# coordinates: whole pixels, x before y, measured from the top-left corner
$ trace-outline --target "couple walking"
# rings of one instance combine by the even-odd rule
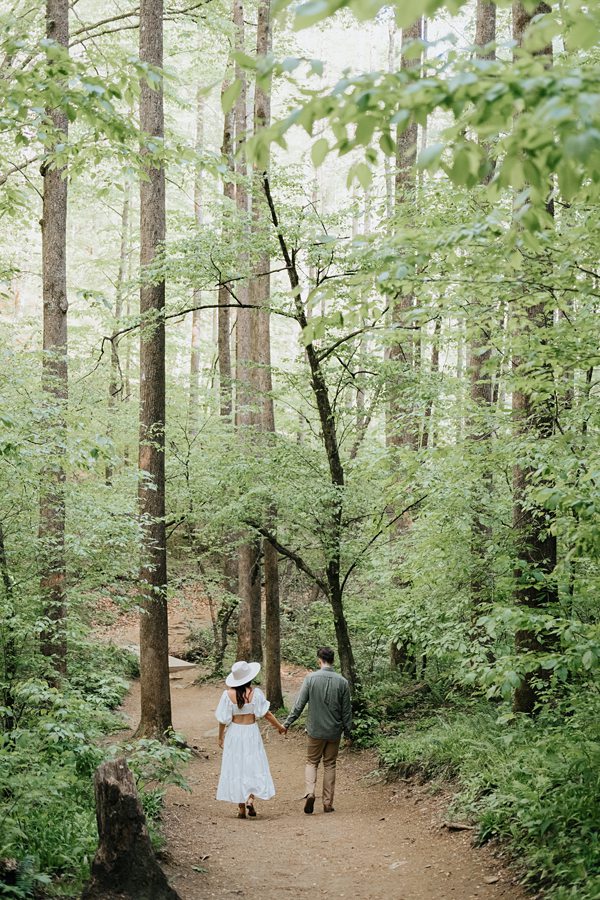
[[[270,704],[261,690],[252,683],[261,668],[260,663],[235,662],[226,680],[227,689],[223,693],[215,713],[219,726],[219,744],[223,751],[221,770],[216,799],[239,804],[238,818],[256,817],[255,798],[266,800],[274,796],[275,791],[261,735],[256,720],[263,717],[284,736],[308,703],[308,739],[305,775],[306,786],[304,812],[311,815],[314,809],[318,766],[323,759],[323,808],[326,813],[333,812],[336,764],[342,732],[350,742],[352,721],[351,702],[348,681],[333,670],[334,652],[329,646],[317,650],[318,670],[306,676],[293,708],[282,725],[270,711]]]

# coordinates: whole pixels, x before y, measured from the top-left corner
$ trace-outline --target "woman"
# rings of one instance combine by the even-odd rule
[[[239,808],[238,818],[246,818],[246,810],[249,817],[256,817],[254,798],[267,800],[274,796],[275,792],[261,735],[256,720],[263,717],[283,735],[287,731],[269,710],[270,704],[261,690],[252,686],[252,682],[260,670],[261,664],[239,661],[235,663],[225,681],[228,689],[224,691],[215,713],[219,726],[219,744],[223,751],[221,770],[216,799],[237,803]]]

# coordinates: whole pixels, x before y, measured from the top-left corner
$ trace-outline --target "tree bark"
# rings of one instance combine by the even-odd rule
[[[227,420],[231,419],[233,408],[232,391],[231,334],[230,309],[231,297],[225,284],[220,284],[218,294],[218,341],[220,414],[223,419]],[[224,114],[222,154],[227,166],[227,173],[224,178],[223,187],[224,206],[222,232],[226,232],[228,219],[232,215],[235,197],[233,150],[234,114],[232,110]],[[223,80],[222,95],[230,87],[229,68]]]
[[[275,432],[275,421],[271,361],[270,313],[269,307],[271,294],[270,275],[262,274],[270,271],[271,261],[269,254],[265,253],[258,258],[250,287],[251,301],[258,309],[256,315],[258,345],[256,349],[257,368],[257,384],[260,407],[260,427],[264,434],[265,443],[270,442]],[[279,570],[278,553],[269,541],[263,539],[262,544],[265,590],[265,683],[266,693],[274,709],[282,708],[284,703],[281,679],[281,656]],[[258,7],[257,34],[257,59],[265,58],[272,48],[270,0],[261,0]],[[257,82],[255,86],[254,105],[254,132],[269,126],[271,118],[271,84],[264,87]],[[254,192],[252,206],[252,230],[258,237],[266,231],[267,213],[258,170],[254,170]],[[273,504],[268,511],[266,524],[270,531],[276,532],[277,510]]]
[[[395,203],[397,213],[405,206],[412,208],[416,206],[416,163],[418,132],[418,124],[412,121],[405,130],[398,129],[396,149]],[[414,296],[410,294],[395,299],[391,313],[392,325],[396,327],[397,333],[390,347],[389,356],[393,371],[393,380],[403,384],[415,365],[415,342],[412,331],[406,331],[406,326],[412,324],[408,311],[414,306]],[[389,416],[388,443],[392,446],[418,448],[418,427],[414,411],[406,408],[406,392],[399,391],[393,383],[389,391]],[[407,58],[405,51],[407,44],[422,38],[422,16],[412,25],[402,31],[401,69],[408,71],[421,68],[421,56]]]
[[[415,305],[412,293],[395,299],[391,311],[391,323],[397,330],[389,350],[391,369],[388,387],[388,407],[386,441],[388,447],[418,449],[419,431],[415,411],[407,407],[407,380],[411,378],[415,360],[415,341],[412,331],[404,330],[412,324],[408,311]],[[412,121],[406,130],[398,130],[396,145],[395,206],[397,214],[408,206],[416,214],[417,197],[416,158],[417,154],[418,124]],[[401,69],[409,71],[421,68],[421,57],[406,58],[406,44],[422,38],[422,17],[419,17],[410,27],[402,31]],[[393,668],[400,667],[409,671],[413,665],[410,640],[402,640],[391,645],[390,663]],[[399,537],[411,526],[410,517],[404,517],[396,523],[396,532]]]
[[[170,886],[154,855],[142,808],[131,772],[124,757],[101,764],[96,771],[94,779],[99,846],[92,864],[91,877],[83,891],[81,900],[152,900],[179,900],[179,896]]]
[[[136,734],[162,738],[172,726],[168,660],[167,569],[165,521],[165,281],[151,282],[146,275],[147,268],[153,264],[165,243],[165,175],[162,163],[150,158],[146,164],[146,178],[140,181],[140,258],[142,273],[140,292],[140,366],[139,511],[142,533],[140,648],[141,694],[141,720]],[[163,61],[163,0],[142,0],[140,11],[140,60],[160,69]],[[142,133],[162,141],[164,133],[164,121],[162,84],[153,90],[144,78],[141,83],[140,108],[140,125]]]
[[[333,494],[329,518],[328,540],[329,552],[326,568],[328,597],[333,613],[341,671],[349,683],[352,691],[357,692],[360,687],[347,623],[343,606],[343,584],[341,572],[341,547],[342,519],[345,483],[344,471],[340,453],[334,412],[332,407],[324,372],[315,346],[312,340],[304,347],[311,375],[311,386],[318,411],[323,443],[327,458]],[[294,300],[296,320],[303,331],[307,326],[308,322],[302,298],[298,272],[280,226],[270,189],[268,175],[263,175],[263,186],[285,264]]]
[[[490,368],[491,354],[491,326],[477,321],[472,329],[469,344],[469,368],[471,406],[474,411],[469,424],[469,439],[474,444],[483,442],[484,446],[479,448],[481,457],[486,458],[489,438],[489,419],[494,407],[492,373]],[[481,479],[474,490],[471,535],[472,565],[470,579],[470,588],[472,608],[471,615],[474,624],[480,613],[482,604],[490,600],[491,574],[488,570],[488,547],[492,538],[491,525],[486,521],[485,508],[491,497],[493,486],[492,473],[485,467]],[[494,46],[496,39],[496,5],[488,0],[477,0],[475,42],[478,58],[492,60],[496,58]],[[483,183],[489,183],[493,174],[491,168]],[[479,320],[486,315],[484,310],[477,310]]]
[[[260,417],[256,410],[258,404],[257,375],[258,317],[252,308],[242,308],[237,311],[236,338],[236,423],[241,441],[245,443],[245,452],[250,453],[250,430],[260,425]],[[238,627],[237,659],[262,660],[262,628],[260,553],[260,541],[252,538],[244,538],[244,543],[239,549],[239,589],[241,601]],[[235,143],[237,151],[235,158],[235,192],[237,212],[244,232],[249,228],[249,196],[247,184],[248,170],[242,146],[247,134],[247,86],[245,74],[237,62],[235,73],[242,87],[235,104]],[[236,50],[243,53],[245,45],[243,0],[233,0],[233,19],[235,31]],[[254,304],[255,298],[247,283],[241,282],[237,292],[238,299],[244,304]],[[248,267],[247,254],[243,254],[242,267]]]
[[[201,309],[194,309],[192,313],[191,343],[190,350],[190,381],[188,415],[188,422],[192,434],[196,433],[198,425],[199,383],[200,369]],[[194,182],[194,216],[196,227],[200,232],[204,221],[204,214],[202,192],[202,175],[201,170],[197,169]],[[204,141],[204,97],[201,89],[199,86],[196,101],[196,131],[195,148],[197,153],[202,152]],[[192,305],[196,307],[202,305],[202,292],[194,289],[192,297]]]
[[[123,313],[123,300],[128,247],[129,215],[130,204],[129,189],[127,188],[124,198],[121,219],[121,228],[119,262],[115,293],[114,325],[113,332],[118,331]],[[112,421],[117,405],[117,400],[123,397],[123,381],[118,352],[118,337],[111,342],[111,363],[108,398],[108,413],[109,417],[107,435],[110,441],[113,434]],[[113,472],[113,462],[110,458],[105,467],[105,480],[107,485],[112,484]]]
[[[550,533],[547,513],[530,502],[529,493],[533,471],[527,464],[517,463],[513,471],[513,527],[516,539],[518,563],[515,567],[515,599],[518,604],[533,610],[540,610],[557,600],[557,590],[551,578],[557,562],[556,537]],[[521,387],[513,391],[513,415],[515,432],[541,442],[548,439],[554,431],[554,411],[549,401],[538,398],[526,388]],[[513,697],[513,708],[516,712],[533,713],[539,700],[538,681],[544,678],[544,672],[539,668],[524,675]],[[525,31],[534,16],[550,12],[550,6],[541,2],[530,12],[519,2],[513,4],[513,37],[518,48],[522,48]],[[527,304],[525,325],[521,328],[520,338],[552,325],[553,310],[547,310],[543,303]],[[525,654],[538,652],[551,647],[552,637],[528,629],[521,629],[514,635],[517,652]],[[514,354],[512,370],[522,378],[527,359]],[[546,46],[537,54],[552,58],[552,46]],[[542,574],[542,579],[532,577],[531,572]]]
[[[42,237],[43,326],[42,383],[48,417],[48,459],[41,474],[39,537],[41,548],[41,578],[40,589],[46,625],[41,635],[41,651],[50,660],[56,675],[65,675],[67,666],[66,618],[67,613],[65,539],[65,454],[66,432],[65,412],[68,399],[67,328],[66,238],[68,186],[65,168],[48,161],[42,164],[43,188]],[[46,0],[46,36],[66,49],[69,43],[69,0]],[[65,112],[57,108],[46,111],[54,131],[53,146],[67,140],[68,120]]]

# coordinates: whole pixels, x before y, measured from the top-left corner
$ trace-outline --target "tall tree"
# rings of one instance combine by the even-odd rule
[[[415,363],[415,342],[411,328],[412,322],[407,314],[414,304],[413,294],[407,294],[395,299],[392,309],[392,322],[394,334],[388,357],[393,365],[392,381],[400,381],[400,391],[395,383],[390,386],[389,406],[390,426],[388,441],[391,446],[407,446],[415,449],[418,445],[418,430],[413,411],[406,409],[407,392],[406,383]],[[417,182],[415,165],[417,152],[418,126],[416,121],[411,121],[407,128],[399,127],[396,145],[395,204],[397,213],[404,214],[415,207]],[[422,17],[418,17],[412,25],[402,31],[401,70],[409,71],[420,70],[421,60],[420,54],[407,54],[406,48],[422,38]]]
[[[260,407],[260,426],[268,441],[275,431],[275,424],[271,362],[270,311],[270,254],[266,251],[259,255],[250,287],[251,303],[258,308],[255,315],[257,322],[257,383]],[[280,612],[278,551],[269,540],[263,539],[262,548],[265,589],[265,656],[266,692],[274,708],[281,708],[284,702],[281,681]],[[257,36],[257,59],[265,58],[271,49],[271,17],[270,0],[261,0],[258,7]],[[254,100],[254,127],[256,132],[270,124],[271,112],[271,85],[263,85],[256,82]],[[260,238],[266,232],[267,214],[259,173],[255,172],[253,181],[252,230]],[[277,512],[273,505],[269,511],[267,527],[276,534]]]
[[[51,439],[48,443],[49,457],[41,475],[39,538],[41,545],[41,594],[46,624],[41,636],[41,648],[58,674],[65,674],[67,663],[66,618],[65,502],[65,452],[66,432],[65,411],[68,398],[67,321],[68,306],[66,272],[67,216],[68,185],[65,167],[51,159],[51,155],[68,137],[68,120],[65,110],[57,107],[46,111],[52,130],[50,157],[42,163],[43,189],[42,237],[43,325],[42,385],[49,414]],[[69,43],[69,0],[47,0],[46,13],[46,38],[67,50]],[[51,79],[60,75],[60,64],[57,72],[49,72]]]
[[[201,320],[202,310],[194,308],[192,314],[190,357],[190,381],[188,415],[188,422],[192,433],[196,430],[198,419],[199,383],[200,371],[200,354]],[[203,150],[204,140],[204,92],[199,84],[197,91],[196,104],[196,125],[195,148],[197,155]],[[194,185],[194,220],[199,231],[202,227],[204,218],[204,206],[202,192],[202,169],[198,167],[195,174]],[[194,289],[192,298],[194,307],[199,307],[202,303],[202,292]]]
[[[306,567],[298,555],[288,552],[267,529],[260,529],[277,549],[285,554],[319,586],[328,599],[332,610],[341,671],[349,682],[353,691],[359,689],[359,682],[343,600],[343,593],[350,571],[343,575],[342,568],[342,525],[346,481],[334,411],[329,392],[323,362],[326,356],[320,355],[313,340],[304,345],[311,378],[311,387],[318,413],[323,445],[327,460],[332,491],[327,528],[327,541],[328,549],[324,580],[319,578]],[[295,254],[290,250],[279,222],[267,175],[263,179],[263,186],[289,280],[295,311],[294,317],[302,330],[306,330],[308,323]]]
[[[218,291],[218,322],[217,326],[218,336],[219,380],[220,414],[226,420],[230,419],[233,411],[232,388],[231,339],[231,318],[230,314],[231,296],[226,283],[222,279]],[[221,150],[227,169],[223,182],[223,195],[224,203],[222,227],[223,236],[225,234],[235,201],[235,192],[233,151],[234,129],[234,113],[231,108],[224,114],[222,146]],[[231,61],[229,60],[223,81],[221,95],[225,95],[230,86]]]
[[[238,290],[237,298],[245,306],[237,311],[236,338],[236,424],[242,441],[246,442],[247,452],[250,452],[249,431],[259,424],[255,409],[257,402],[257,336],[258,322],[254,310],[248,307],[251,301],[248,283],[242,283]],[[244,535],[238,549],[238,592],[241,600],[238,625],[237,659],[262,660],[261,607],[261,581],[260,540],[253,535]],[[247,83],[244,71],[237,62],[235,74],[240,87],[235,106],[235,144],[237,151],[235,157],[235,187],[236,205],[242,228],[245,232],[249,226],[249,211],[248,168],[243,146],[247,136]],[[233,0],[233,18],[237,53],[243,52],[245,45],[244,11],[243,0]],[[241,264],[247,266],[247,260]]]
[[[141,718],[137,734],[162,737],[171,726],[171,706],[168,659],[167,568],[165,518],[165,281],[148,277],[148,269],[157,260],[165,241],[165,175],[162,161],[151,154],[144,143],[145,173],[140,182],[140,261],[142,269],[140,292],[140,423],[139,446],[139,511],[142,533],[140,648],[141,694]],[[140,11],[140,60],[158,70],[163,66],[163,0],[142,0]],[[144,142],[149,138],[160,146],[164,137],[163,82],[152,88],[147,79],[142,79],[140,98],[140,126]]]
[[[487,455],[488,441],[490,435],[489,421],[494,405],[492,372],[490,367],[491,359],[491,334],[493,322],[493,313],[476,305],[474,322],[470,333],[468,366],[469,372],[471,405],[473,412],[469,426],[469,436],[472,442],[480,444],[481,456]],[[492,491],[492,474],[487,466],[474,490],[473,505],[473,516],[471,528],[471,543],[473,555],[470,583],[473,620],[478,617],[481,604],[489,599],[490,574],[488,570],[488,548],[493,534],[485,511]],[[481,59],[494,60],[496,56],[494,44],[496,40],[496,5],[488,0],[477,0],[476,13],[475,42],[477,56]],[[492,176],[491,164],[484,182],[488,184]]]
[[[121,227],[119,261],[115,291],[114,324],[113,332],[118,332],[123,313],[123,303],[128,253],[130,197],[129,187],[126,187],[124,197],[121,218]],[[113,433],[112,420],[119,397],[123,398],[124,385],[118,350],[118,338],[114,338],[111,343],[110,373],[108,399],[108,411],[109,415],[108,430],[108,437],[111,438]],[[105,479],[107,484],[111,483],[113,475],[113,461],[110,457],[105,468]]]
[[[389,352],[391,368],[388,390],[388,405],[387,442],[391,448],[407,447],[414,450],[418,448],[419,432],[414,411],[407,408],[409,394],[407,381],[412,378],[412,372],[415,362],[415,342],[411,328],[412,324],[408,311],[415,305],[412,293],[395,298],[391,313],[393,337]],[[416,162],[418,135],[418,123],[412,120],[406,129],[399,128],[396,143],[395,203],[396,215],[406,215],[408,210],[416,212],[417,196]],[[423,19],[419,16],[412,25],[402,31],[401,52],[401,70],[409,71],[420,70],[421,61],[420,54],[406,54],[407,48],[422,37]],[[409,659],[409,640],[391,644],[391,663],[393,667],[413,665]],[[402,517],[396,523],[396,530],[399,536],[410,526],[410,518]]]
[[[518,563],[515,570],[516,587],[515,598],[517,603],[533,611],[541,610],[558,598],[553,575],[557,560],[556,536],[551,532],[546,511],[536,506],[529,495],[534,471],[529,463],[518,461],[513,470],[513,526],[516,540]],[[523,350],[531,340],[539,355],[540,333],[552,326],[554,311],[553,306],[543,299],[527,299],[517,339],[521,350],[513,355],[513,369],[518,379],[512,398],[515,435],[537,442],[546,441],[553,434],[555,422],[553,400],[542,397],[534,384],[527,385],[528,367],[531,363],[530,353]],[[539,698],[538,685],[544,674],[540,668],[526,672],[514,694],[513,707],[516,712],[533,713]],[[533,10],[518,2],[513,4],[513,36],[518,54],[523,45],[525,34],[533,18],[551,11],[547,4],[539,3]],[[516,650],[522,654],[534,653],[548,648],[548,636],[531,628],[522,628],[516,632]],[[551,62],[552,46],[546,46],[539,52]],[[544,266],[545,262],[538,260],[530,264]],[[550,200],[548,211],[553,212]]]

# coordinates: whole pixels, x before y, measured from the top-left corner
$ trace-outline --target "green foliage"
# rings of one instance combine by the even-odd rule
[[[439,711],[435,717],[418,719],[404,727],[400,735],[383,739],[380,744],[382,764],[403,775],[419,773],[426,778],[457,778],[461,790],[454,802],[454,813],[474,819],[480,842],[496,837],[506,840],[516,861],[522,866],[532,884],[545,886],[545,896],[557,900],[571,897],[594,900],[600,886],[599,850],[596,823],[600,792],[599,765],[598,696],[575,690],[534,722],[525,717],[499,716],[497,711],[482,703]]]
[[[110,712],[122,699],[127,687],[125,676],[131,672],[130,654],[115,648],[83,643],[72,649],[70,679],[59,692],[37,678],[30,678],[13,686],[13,727],[0,733],[0,857],[18,860],[20,881],[12,896],[29,896],[32,886],[53,883],[61,896],[76,896],[89,873],[89,866],[97,845],[97,836],[92,776],[97,765],[109,756],[126,752],[135,775],[154,841],[161,842],[158,828],[164,785],[171,784],[186,787],[179,770],[190,755],[179,739],[166,745],[153,741],[130,742],[121,747],[108,748],[100,738],[123,727],[122,720]]]

